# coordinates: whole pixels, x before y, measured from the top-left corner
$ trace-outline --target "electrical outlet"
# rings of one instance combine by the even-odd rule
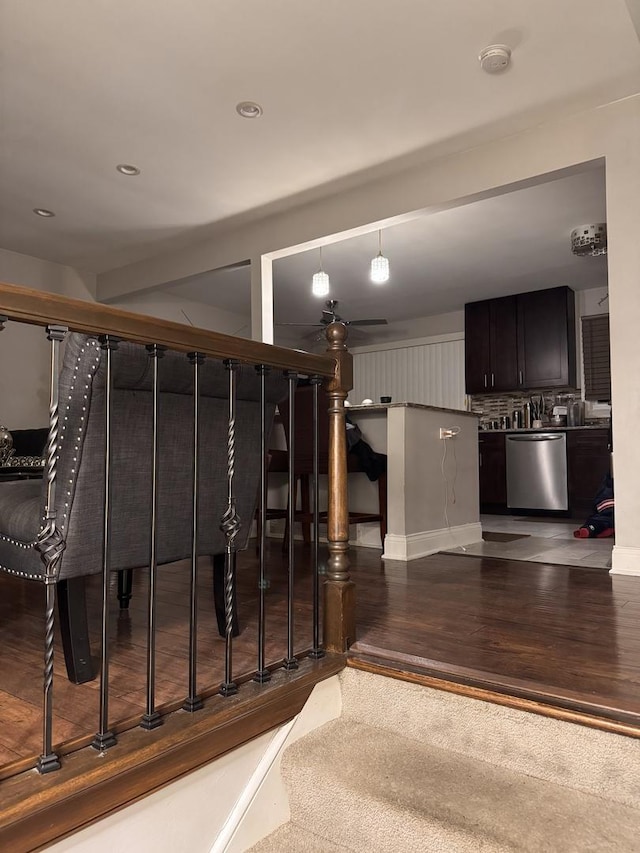
[[[455,437],[460,431],[460,427],[446,428],[442,428],[442,426],[439,430],[439,439],[449,439]]]

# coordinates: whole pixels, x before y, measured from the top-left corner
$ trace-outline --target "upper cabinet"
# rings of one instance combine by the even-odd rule
[[[469,394],[474,393],[508,391],[518,386],[517,362],[517,330],[516,297],[507,297],[499,299],[487,300],[465,304],[465,364],[466,390]]]
[[[574,292],[567,286],[517,295],[465,304],[465,364],[466,390],[467,394],[507,392],[528,389],[576,386],[576,355],[575,300]]]

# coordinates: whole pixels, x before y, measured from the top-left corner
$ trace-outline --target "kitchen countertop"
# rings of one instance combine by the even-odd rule
[[[459,416],[471,416],[478,418],[480,417],[476,413],[465,410],[440,407],[424,404],[409,402],[393,402],[389,403],[373,403],[369,405],[351,405],[346,408],[350,411],[355,411],[359,412],[368,411],[386,411],[387,409],[404,407],[422,409],[437,412],[443,412]]]
[[[519,428],[480,430],[478,432],[485,433],[536,433],[557,431],[562,432],[578,430],[582,430],[609,429],[609,424],[606,422],[602,424],[593,424],[578,426],[544,426],[540,428]]]

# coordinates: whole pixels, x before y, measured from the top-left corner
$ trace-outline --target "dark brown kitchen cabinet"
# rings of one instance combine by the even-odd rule
[[[465,304],[465,370],[466,390],[468,394],[491,393],[558,387],[576,387],[576,373],[575,295],[568,286]]]
[[[568,286],[517,295],[517,334],[519,387],[535,388],[576,387],[576,349],[575,294]]]
[[[574,518],[587,518],[593,511],[595,495],[599,489],[606,474],[610,472],[609,430],[604,429],[574,430],[567,430],[567,456],[569,503],[571,514]]]
[[[517,386],[517,328],[516,297],[501,298],[465,304],[465,364],[466,390],[468,394],[477,393],[509,391]]]
[[[504,509],[507,503],[506,482],[506,467],[505,434],[500,432],[480,431],[479,436],[479,493],[481,509],[485,511]]]

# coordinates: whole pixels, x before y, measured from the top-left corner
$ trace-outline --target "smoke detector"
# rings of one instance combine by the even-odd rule
[[[505,71],[509,67],[511,59],[511,50],[508,46],[495,44],[486,47],[479,53],[479,61],[482,69],[486,72],[491,74]]]

